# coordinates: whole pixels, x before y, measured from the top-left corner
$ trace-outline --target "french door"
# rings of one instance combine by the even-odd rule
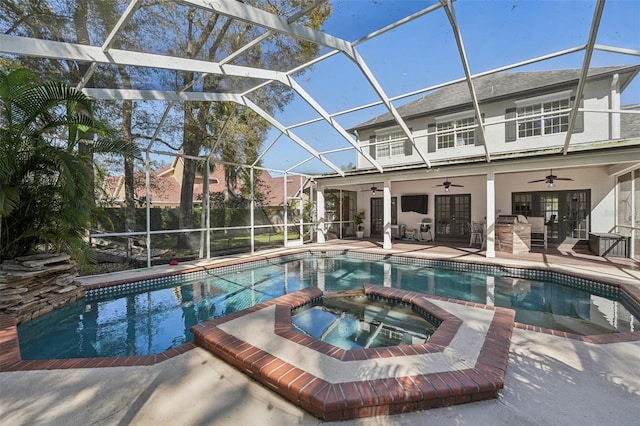
[[[384,230],[383,219],[384,210],[383,197],[370,198],[370,210],[371,214],[370,223],[371,236],[381,236]],[[397,197],[391,197],[391,224],[393,225],[397,224]]]
[[[576,243],[581,240],[587,240],[590,227],[590,190],[572,190],[568,191],[551,191],[512,193],[512,214],[519,214],[527,216],[544,217],[548,235],[548,241],[555,243]]]
[[[440,239],[468,239],[470,235],[471,209],[471,194],[461,194],[459,195],[435,195],[435,238]]]

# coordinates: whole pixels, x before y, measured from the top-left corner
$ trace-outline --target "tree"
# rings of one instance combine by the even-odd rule
[[[119,140],[105,137],[103,126],[92,118],[93,102],[82,93],[63,83],[54,81],[42,83],[32,74],[24,69],[8,72],[0,71],[0,174],[0,254],[4,258],[11,258],[28,254],[42,248],[57,253],[68,252],[81,261],[86,251],[85,237],[95,210],[93,201],[91,157],[80,154],[80,145],[85,143],[91,153],[106,152],[133,153],[135,149]],[[82,140],[83,135],[98,133],[102,136],[90,141]]]
[[[266,135],[269,125],[252,111],[234,104],[203,102],[185,102],[183,106],[184,124],[182,146],[185,156],[179,220],[180,229],[193,229],[193,187],[197,169],[196,160],[189,158],[201,155],[204,148],[210,148],[207,152],[228,163],[250,164],[258,157],[258,150]],[[215,61],[220,57],[235,51],[259,35],[261,30],[219,15],[214,15],[190,8],[184,16],[178,16],[187,22],[186,40],[182,43],[183,49],[179,56]],[[233,62],[238,64],[288,70],[312,58],[318,51],[317,45],[277,34],[270,36],[270,44],[261,43],[246,51]],[[292,93],[287,87],[273,83],[252,93],[253,100],[269,113],[282,109],[292,98]],[[189,91],[201,90],[209,92],[228,91],[241,92],[256,82],[224,79],[217,75],[205,75],[198,87],[190,86]],[[246,2],[278,15],[291,15],[301,3],[295,0],[280,0],[272,1],[259,0]],[[317,30],[331,12],[330,4],[323,4],[299,20]],[[236,184],[239,174],[236,167],[225,165],[225,175],[228,185]],[[189,249],[189,234],[179,234],[178,249]],[[196,79],[194,73],[187,72],[182,75],[184,88]]]

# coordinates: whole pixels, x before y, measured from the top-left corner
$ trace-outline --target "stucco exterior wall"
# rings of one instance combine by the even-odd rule
[[[511,153],[518,153],[552,147],[563,147],[567,132],[544,136],[537,136],[518,139],[514,142],[505,142],[505,109],[515,107],[515,101],[526,100],[525,97],[480,105],[485,121],[485,143],[489,152],[494,154]],[[608,140],[610,133],[610,114],[606,112],[599,112],[593,110],[608,110],[612,98],[614,103],[619,102],[619,96],[611,97],[612,92],[610,79],[589,82],[585,87],[583,99],[584,117],[584,131],[572,134],[571,145]],[[470,145],[436,150],[435,152],[427,152],[428,140],[428,125],[435,122],[436,116],[407,120],[407,125],[411,128],[418,150],[431,161],[476,157],[485,155],[485,147]],[[383,166],[418,163],[422,162],[420,155],[414,148],[412,155],[381,158],[375,159]],[[368,143],[370,136],[375,135],[374,129],[360,132],[358,136],[360,143]],[[370,164],[362,155],[357,155],[357,168],[371,168]],[[575,95],[575,91],[558,92],[566,97]],[[468,112],[471,117],[474,112],[469,108]],[[367,153],[370,147],[365,147]],[[618,104],[613,108],[619,108]]]

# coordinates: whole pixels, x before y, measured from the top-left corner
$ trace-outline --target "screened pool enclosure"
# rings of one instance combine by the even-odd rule
[[[542,2],[285,0],[270,1],[202,0],[74,0],[65,2],[8,0],[0,4],[0,69],[27,68],[41,80],[63,80],[95,100],[95,117],[111,125],[116,137],[136,143],[142,154],[135,158],[105,156],[95,157],[95,201],[107,212],[90,235],[93,243],[107,253],[116,247],[150,267],[155,258],[202,258],[265,247],[291,247],[332,238],[356,237],[356,215],[366,209],[365,227],[379,226],[385,249],[391,247],[391,225],[402,191],[392,195],[390,181],[417,180],[417,175],[401,175],[405,168],[385,162],[375,144],[388,143],[389,156],[412,152],[419,158],[410,168],[424,178],[464,177],[464,172],[450,172],[450,167],[467,163],[487,167],[507,163],[508,159],[495,160],[490,143],[483,144],[481,158],[434,159],[398,107],[462,82],[472,123],[470,127],[485,139],[484,112],[475,85],[480,78],[506,72],[578,68],[579,72],[572,96],[582,99],[589,70],[599,66],[640,64],[639,5],[631,1]],[[620,168],[611,189],[629,201],[616,207],[615,231],[629,236],[634,246],[640,246],[640,158],[608,157],[609,144],[602,149],[601,167]],[[551,153],[555,161],[572,157],[572,140],[580,115],[590,111],[578,102],[563,106],[566,117],[562,146]],[[354,131],[359,124],[374,122],[383,115],[394,123],[375,143]],[[485,220],[492,221],[497,210],[490,203],[495,192],[491,173],[481,191],[487,201]],[[625,104],[640,104],[640,84],[633,80],[623,94]],[[597,112],[637,117],[640,111],[611,105]],[[547,170],[547,165],[531,161],[518,166],[514,172]],[[370,216],[374,207],[379,208],[382,222],[374,225]],[[625,139],[625,149],[640,144],[638,135]],[[492,235],[487,242],[488,254],[494,251]],[[379,205],[368,200],[378,190]]]

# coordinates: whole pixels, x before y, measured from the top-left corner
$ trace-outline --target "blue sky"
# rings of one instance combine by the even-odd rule
[[[586,44],[596,3],[588,0],[512,0],[508,1],[458,0],[454,5],[472,73],[478,73],[536,57]],[[392,97],[462,77],[464,73],[450,26],[443,10],[438,10],[390,32],[359,45],[358,49],[388,96]],[[333,55],[299,78],[298,82],[330,113],[377,101],[374,91],[353,63],[343,55]],[[432,1],[413,1],[348,0],[334,3],[340,14],[328,19],[323,30],[352,42],[375,29],[408,13],[427,7]],[[597,38],[597,44],[640,50],[640,0],[607,0]],[[349,146],[341,136],[323,122],[297,128],[292,130],[319,151]],[[283,136],[263,160],[265,166],[277,169],[287,169],[307,157],[307,153]],[[297,98],[276,118],[286,125],[303,122],[318,116],[301,98]],[[521,71],[568,68],[579,68],[583,61],[583,51],[513,70]],[[591,62],[592,66],[640,64],[640,57],[595,51]],[[346,129],[386,111],[379,106],[367,110],[338,117],[337,121]],[[635,81],[622,96],[623,104],[640,103],[640,81]],[[296,169],[300,172],[315,173],[330,171],[317,160],[313,160]],[[353,162],[355,157],[352,152],[332,154],[327,157],[339,166]],[[264,145],[267,146],[280,132],[272,131]],[[412,100],[408,98],[394,103],[398,106]]]

